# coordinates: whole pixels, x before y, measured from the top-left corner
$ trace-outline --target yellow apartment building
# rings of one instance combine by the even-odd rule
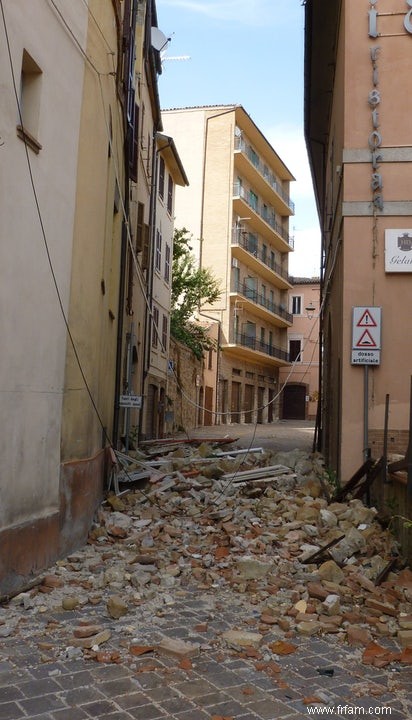
[[[176,188],[175,227],[187,229],[192,235],[193,249],[201,267],[209,268],[220,282],[221,297],[212,307],[201,307],[201,322],[216,320],[218,341],[217,368],[211,368],[210,380],[218,386],[209,385],[201,395],[204,411],[198,413],[203,422],[230,423],[270,422],[278,417],[279,368],[289,365],[287,330],[292,325],[292,316],[288,308],[288,292],[291,288],[288,272],[288,257],[293,248],[293,239],[289,233],[289,220],[295,209],[290,197],[290,183],[295,179],[282,160],[241,105],[224,105],[164,110],[162,114],[164,128],[176,141],[190,185],[186,189]]]

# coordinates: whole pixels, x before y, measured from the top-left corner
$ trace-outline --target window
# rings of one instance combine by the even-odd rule
[[[39,125],[41,91],[42,73],[41,69],[29,54],[24,49],[22,59],[20,97],[20,112],[17,123],[17,130],[18,136],[23,139],[37,154],[42,147],[37,139],[38,135]]]
[[[138,205],[137,214],[136,237],[136,251],[141,252],[143,248],[144,240],[144,204],[139,202]]]
[[[301,314],[302,304],[302,297],[300,296],[292,296],[292,314],[296,315],[300,315]]]
[[[253,233],[249,233],[248,236],[248,245],[247,250],[251,253],[256,257],[257,257],[258,245],[257,237]]]
[[[159,309],[155,306],[153,307],[152,322],[152,347],[157,348],[158,346],[158,337],[159,315]]]
[[[265,344],[265,329],[266,328],[262,327],[260,329],[260,342],[261,346],[264,346]]]
[[[252,208],[257,212],[258,210],[258,197],[251,189],[249,192],[249,202]]]
[[[168,317],[165,315],[163,315],[162,322],[162,352],[166,352],[168,345]]]
[[[213,348],[210,348],[208,352],[208,369],[211,370],[213,369]]]
[[[168,282],[170,281],[170,267],[171,253],[171,249],[170,245],[166,243],[165,250],[165,257],[164,278],[167,283]]]
[[[141,265],[143,270],[147,270],[149,266],[149,259],[150,237],[150,228],[148,224],[144,224],[143,243],[142,252],[142,256]]]
[[[272,349],[273,347],[273,331],[269,331],[269,348]]]
[[[273,313],[274,309],[274,291],[272,290],[270,290],[270,308],[272,311]]]
[[[244,326],[244,344],[248,347],[255,349],[256,341],[256,325],[248,320]]]
[[[251,299],[256,302],[257,296],[257,279],[254,277],[247,276],[244,281],[244,294],[246,298]]]
[[[301,349],[302,351],[301,344],[301,340],[295,340],[289,340],[289,358],[290,362],[301,362],[302,360]]]
[[[274,251],[271,251],[270,254],[270,266],[272,270],[275,269],[275,263],[276,265],[275,259],[275,255]]]
[[[165,162],[163,158],[164,157],[160,157],[159,164],[159,186],[158,190],[160,199],[164,199],[164,195],[165,175]]]
[[[264,305],[266,306],[266,286],[263,284],[262,283],[261,290],[262,300]]]
[[[167,205],[167,209],[169,214],[172,215],[173,209],[173,193],[174,185],[173,180],[170,174],[169,173],[168,184],[168,190]]]
[[[161,269],[162,246],[162,236],[158,229],[156,232],[155,259],[155,268],[159,273]]]

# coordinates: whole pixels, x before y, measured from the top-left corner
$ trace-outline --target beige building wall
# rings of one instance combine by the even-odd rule
[[[323,321],[325,360],[323,370],[323,419],[324,449],[329,462],[344,483],[362,463],[368,446],[378,457],[382,446],[374,440],[382,436],[386,394],[390,397],[389,429],[389,450],[405,451],[404,438],[409,423],[410,351],[410,301],[412,297],[409,252],[396,247],[396,237],[405,233],[412,235],[411,174],[412,152],[410,74],[409,59],[412,47],[412,31],[408,25],[409,9],[402,0],[378,0],[372,5],[367,1],[344,0],[331,6],[328,2],[308,2],[306,9],[307,83],[306,88],[306,133],[320,210],[325,264],[324,290],[325,306]],[[382,308],[380,364],[366,367],[352,364],[353,307]],[[384,244],[387,230],[395,230],[395,249]],[[404,264],[387,268],[385,263],[396,254]],[[326,140],[315,147],[314,137]]]
[[[32,569],[29,554],[8,573],[16,549],[15,528],[38,527],[52,523],[58,512],[60,499],[60,428],[65,375],[66,329],[62,311],[68,314],[77,180],[80,118],[83,97],[84,59],[54,9],[43,1],[5,0],[3,7],[11,54],[9,58],[5,41],[1,43],[0,83],[2,94],[0,189],[1,241],[0,324],[2,339],[0,370],[0,415],[2,427],[0,450],[2,461],[2,499],[0,511],[2,579],[7,588],[19,582],[19,576]],[[86,47],[88,22],[87,7],[79,0],[75,0],[61,9],[64,20],[73,31],[82,47]],[[26,537],[23,541],[26,547],[36,547],[43,559],[54,551],[39,533],[36,542]],[[15,93],[22,99],[22,119],[19,115]],[[23,120],[26,133],[19,129]]]
[[[96,458],[99,474],[100,468],[96,455],[110,442],[113,424],[120,273],[121,232],[123,217],[121,197],[124,193],[123,127],[118,107],[116,79],[113,75],[113,57],[108,54],[108,45],[115,51],[117,47],[117,35],[112,3],[95,0],[88,6],[100,25],[89,23],[86,51],[95,67],[86,62],[84,81],[79,144],[79,154],[69,314],[69,326],[78,357],[74,355],[72,343],[68,342],[62,433],[62,462]]]
[[[288,365],[287,330],[293,319],[288,310],[288,253],[293,250],[293,242],[288,233],[289,218],[293,213],[293,204],[289,197],[290,184],[294,179],[285,165],[241,106],[226,105],[168,110],[162,113],[164,128],[176,139],[190,185],[187,190],[176,189],[176,226],[186,227],[193,235],[193,249],[197,244],[200,267],[209,268],[220,283],[222,297],[211,306],[201,309],[220,324],[219,371],[215,377],[219,388],[211,394],[218,399],[217,422],[266,422],[275,419],[273,396],[278,383],[279,367]]]

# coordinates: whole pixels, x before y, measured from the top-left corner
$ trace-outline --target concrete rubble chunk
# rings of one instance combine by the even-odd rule
[[[321,564],[318,570],[318,574],[322,580],[331,582],[340,585],[343,581],[345,577],[344,573],[334,560],[328,560]]]
[[[272,564],[260,561],[250,556],[245,556],[237,561],[237,567],[242,578],[248,580],[260,579],[266,576],[272,570]]]
[[[123,598],[117,595],[113,595],[108,599],[107,604],[107,610],[109,615],[114,619],[118,619],[123,616],[127,614],[129,610],[127,603],[123,599]]]
[[[69,643],[72,647],[77,647],[87,649],[93,648],[94,646],[98,646],[106,642],[111,638],[111,634],[110,630],[104,630],[96,634],[85,638],[81,638],[75,637],[70,638]]]
[[[237,648],[238,647],[251,647],[258,648],[264,636],[262,634],[244,631],[230,630],[223,633],[222,636],[223,639],[229,646]]]
[[[178,639],[165,637],[155,648],[159,655],[162,655],[170,657],[187,658],[192,658],[198,656],[200,652],[200,644],[188,642]]]

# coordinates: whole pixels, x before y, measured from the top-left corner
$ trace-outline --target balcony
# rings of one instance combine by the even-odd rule
[[[259,174],[263,183],[256,183],[256,180],[250,184],[254,185],[258,184],[264,195],[267,195],[269,189],[275,196],[273,200],[278,212],[285,215],[294,214],[295,210],[295,206],[287,192],[285,192],[280,182],[270,170],[262,161],[259,156],[251,146],[241,137],[235,137],[234,149],[239,155],[238,163],[240,168],[245,174],[249,178],[253,177],[253,169]]]
[[[265,356],[267,360],[271,359],[280,362],[275,362],[276,365],[285,365],[289,363],[289,354],[285,349],[265,343],[254,337],[249,336],[245,334],[234,332],[232,341],[227,345],[223,344],[222,347],[226,353],[247,360],[255,362],[257,361],[256,355],[253,354],[257,352]],[[264,363],[264,358],[260,357],[260,361]]]
[[[249,233],[238,228],[234,228],[232,234],[232,256],[244,262],[260,276],[266,279],[273,284],[282,289],[289,289],[293,286],[291,285],[288,272],[271,257],[270,249],[257,242],[253,244],[249,237]],[[277,279],[273,279],[273,273],[277,274]]]
[[[247,285],[247,283],[233,281],[231,292],[239,295],[243,306],[253,314],[263,317],[272,322],[274,321],[273,315],[279,319],[274,324],[284,327],[292,325],[293,315],[287,311],[284,307],[273,302],[256,290]]]
[[[259,202],[250,192],[243,187],[241,183],[238,182],[233,185],[233,211],[240,217],[244,217],[246,212],[250,215],[249,224],[253,229],[264,237],[281,252],[288,252],[294,249],[294,240],[282,227],[276,220],[274,211],[263,203]]]

